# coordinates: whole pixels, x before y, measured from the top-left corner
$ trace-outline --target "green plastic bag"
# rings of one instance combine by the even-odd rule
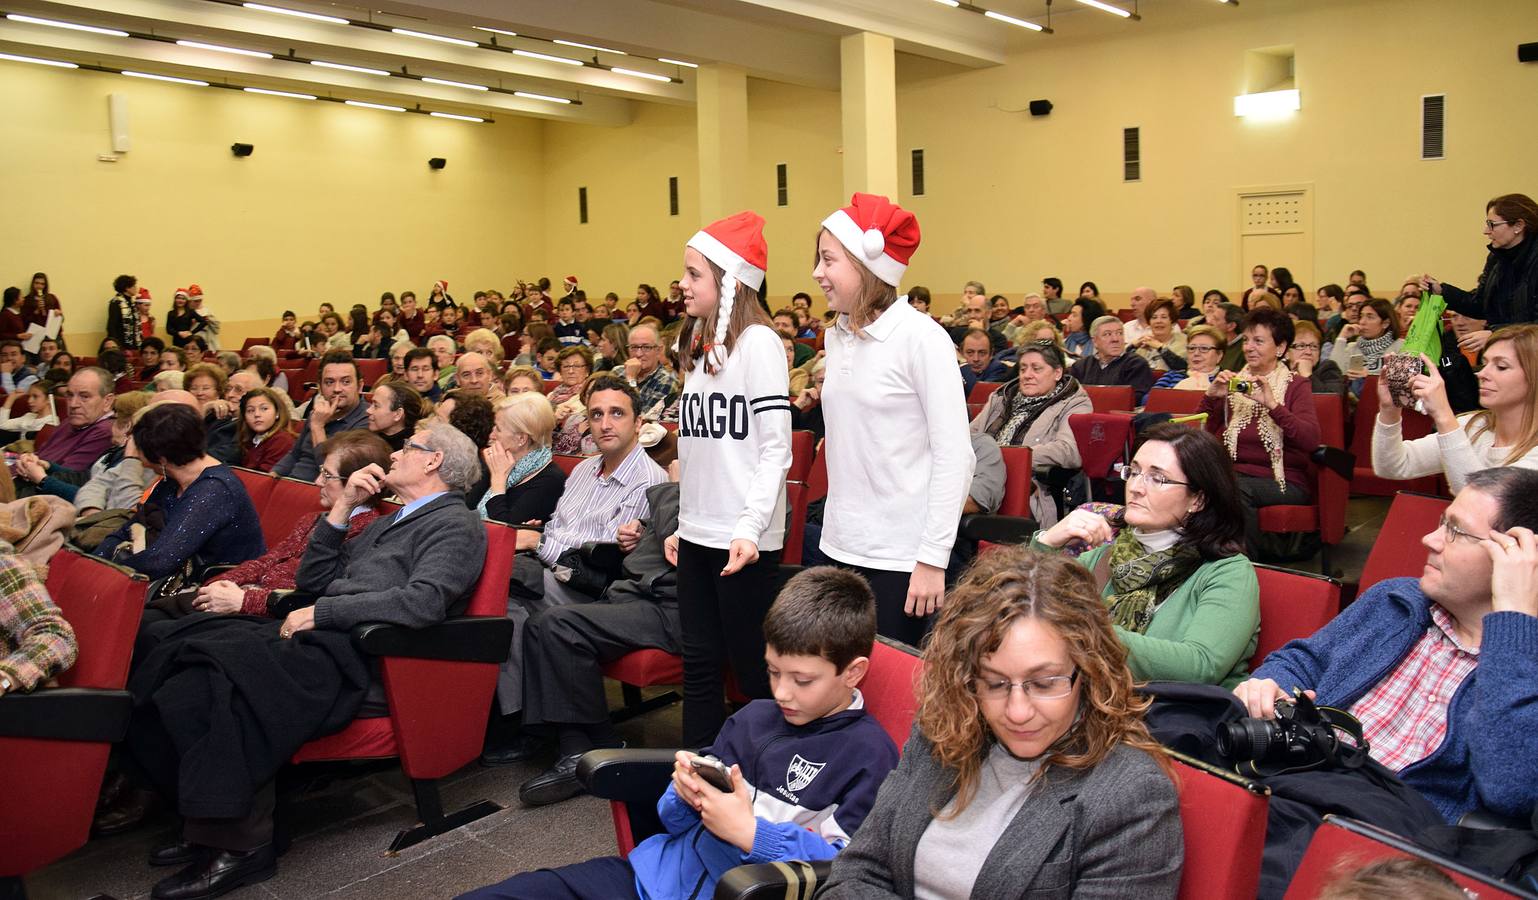
[[[1442,296],[1423,292],[1420,305],[1412,322],[1405,333],[1404,344],[1401,352],[1414,355],[1423,353],[1434,362],[1440,358],[1442,350],[1442,318],[1446,308],[1446,304]]]

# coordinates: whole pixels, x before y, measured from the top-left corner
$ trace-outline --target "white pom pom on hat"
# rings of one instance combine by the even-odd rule
[[[879,230],[873,228],[865,231],[862,236],[862,248],[865,259],[873,260],[884,254],[886,244],[885,238]]]
[[[913,254],[920,242],[920,230],[915,216],[883,196],[866,193],[854,193],[850,204],[827,217],[822,224],[846,249],[877,277],[894,287],[898,286]]]

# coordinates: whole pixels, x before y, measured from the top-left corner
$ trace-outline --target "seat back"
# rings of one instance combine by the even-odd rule
[[[251,347],[258,345],[270,345],[270,339],[262,337],[249,337],[244,340],[240,353],[244,357]]]
[[[908,738],[918,705],[917,684],[923,662],[917,650],[907,645],[878,636],[870,656],[870,666],[860,686],[866,710],[878,721],[900,750]]]
[[[1181,900],[1252,900],[1256,895],[1266,831],[1269,788],[1176,754],[1175,772],[1184,844],[1184,860],[1178,896]]]
[[[359,379],[362,384],[371,385],[388,372],[390,361],[386,359],[355,359],[358,369]]]
[[[826,438],[818,445],[807,480],[807,503],[813,502],[826,496],[828,492],[828,479],[826,453]]]
[[[996,391],[1003,386],[1004,382],[977,381],[968,393],[967,400],[968,404],[985,404],[990,396]]]
[[[1328,467],[1318,467],[1316,501],[1320,507],[1319,520],[1322,542],[1332,545],[1339,543],[1345,536],[1345,514],[1351,484],[1342,476]],[[1345,401],[1342,395],[1315,393],[1313,397],[1323,445],[1342,449],[1346,448],[1345,415]]]
[[[1400,489],[1432,494],[1438,489],[1436,476],[1409,479],[1387,479],[1376,475],[1373,468],[1372,451],[1372,438],[1378,416],[1377,387],[1377,375],[1366,376],[1352,425],[1351,448],[1356,457],[1355,471],[1350,488],[1352,493],[1379,496],[1391,496]],[[1403,439],[1410,440],[1432,434],[1435,427],[1429,417],[1412,409],[1402,410],[1401,431]]]
[[[64,547],[50,559],[45,584],[50,595],[74,630],[79,652],[77,662],[58,676],[60,687],[120,689],[125,685],[134,642],[145,601],[148,582],[145,577],[127,569],[87,555],[72,547]]]
[[[787,480],[795,482],[805,482],[810,471],[815,451],[816,436],[814,432],[807,430],[796,430],[791,433],[791,450],[792,458],[790,467],[787,473]]]
[[[1205,393],[1201,391],[1191,390],[1180,390],[1172,388],[1155,388],[1150,390],[1145,401],[1144,412],[1170,413],[1177,415],[1188,415],[1197,412]]]
[[[1132,434],[1132,419],[1128,416],[1095,412],[1091,414],[1075,414],[1068,417],[1082,461],[1082,470],[1090,479],[1103,480],[1112,476],[1111,468],[1115,463],[1127,461],[1130,457],[1130,442]]]
[[[1005,471],[1004,495],[997,512],[998,515],[1026,518],[1030,516],[1030,499],[1032,491],[1032,453],[1030,447],[1001,447]]]
[[[1135,395],[1132,387],[1124,385],[1098,386],[1087,385],[1083,386],[1091,401],[1095,413],[1124,412],[1133,410],[1135,403]]]
[[[1329,623],[1340,609],[1340,583],[1332,578],[1289,570],[1262,564],[1254,564],[1259,585],[1260,627],[1256,650],[1249,663],[1251,672],[1272,652],[1291,640],[1310,636]]]
[[[573,471],[587,457],[561,454],[557,454],[553,456],[553,460],[561,469],[568,477]]]
[[[1324,888],[1343,874],[1380,860],[1403,858],[1419,858],[1434,865],[1473,896],[1486,900],[1502,900],[1524,896],[1488,877],[1451,860],[1424,850],[1393,834],[1358,821],[1333,815],[1327,815],[1315,832],[1285,894],[1285,900],[1312,900],[1320,895]]]
[[[230,470],[236,475],[244,487],[259,518],[263,515],[277,480],[270,474],[243,467],[231,466]]]
[[[1441,516],[1451,501],[1445,498],[1401,491],[1395,495],[1384,522],[1370,551],[1360,577],[1359,588],[1363,591],[1385,579],[1406,576],[1420,576],[1429,553],[1420,539],[1436,528]]]
[[[313,520],[322,510],[319,489],[315,484],[290,478],[275,479],[272,491],[260,518],[264,539],[269,547],[274,546],[286,536],[291,533],[301,519]]]

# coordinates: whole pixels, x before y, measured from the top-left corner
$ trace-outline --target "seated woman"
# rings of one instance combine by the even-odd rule
[[[507,396],[525,392],[531,392],[544,395],[544,382],[536,369],[528,365],[516,365],[509,369],[503,378],[504,389]]]
[[[1295,338],[1288,352],[1288,365],[1300,377],[1308,378],[1313,393],[1344,395],[1346,387],[1344,373],[1334,361],[1320,357],[1323,340],[1319,327],[1314,323],[1300,320],[1294,323]]]
[[[1013,546],[980,556],[945,600],[924,655],[915,728],[897,768],[886,778],[870,813],[835,862],[820,900],[869,898],[1066,897],[1079,893],[1149,898],[1175,898],[1180,879],[1183,842],[1177,796],[1167,757],[1141,721],[1148,702],[1137,697],[1123,648],[1087,571],[1071,561]]]
[[[237,432],[237,442],[241,452],[241,466],[263,472],[271,472],[274,466],[289,453],[297,439],[289,429],[292,420],[289,406],[284,395],[269,387],[261,387],[245,393],[239,400],[239,426]]]
[[[545,522],[551,518],[565,486],[565,473],[552,460],[551,442],[555,416],[548,403],[534,392],[505,397],[497,406],[489,441],[481,455],[489,474],[489,487],[477,504],[481,517],[515,525],[530,522]]]
[[[587,379],[592,375],[594,364],[592,352],[587,348],[577,344],[563,349],[558,353],[556,365],[561,382],[547,395],[551,408],[558,407],[579,393]]]
[[[1070,355],[1079,358],[1092,351],[1092,341],[1089,331],[1090,324],[1106,314],[1104,304],[1096,298],[1082,296],[1075,300],[1063,322],[1064,339],[1066,348]]]
[[[1427,362],[1427,373],[1413,378],[1410,386],[1437,428],[1435,434],[1407,441],[1402,438],[1402,410],[1392,402],[1386,382],[1378,380],[1379,412],[1372,445],[1373,472],[1383,478],[1406,479],[1443,473],[1454,495],[1462,489],[1468,474],[1485,468],[1510,465],[1538,469],[1538,418],[1533,409],[1534,374],[1538,374],[1538,325],[1524,324],[1504,327],[1492,334],[1484,350],[1485,365],[1478,372],[1479,396],[1484,409],[1457,417],[1453,412],[1442,376],[1434,363]]]
[[[1137,339],[1134,349],[1141,356],[1155,369],[1164,369],[1172,372],[1183,370],[1187,367],[1186,351],[1187,336],[1175,327],[1177,314],[1174,303],[1167,299],[1157,299],[1147,304],[1141,314],[1142,321],[1148,328],[1148,332]]]
[[[1022,446],[1031,448],[1033,470],[1043,476],[1052,467],[1078,469],[1082,461],[1069,422],[1070,415],[1093,413],[1093,405],[1087,393],[1075,378],[1066,371],[1064,357],[1055,345],[1034,343],[1020,347],[1017,378],[995,391],[971,424],[972,434],[988,433],[1002,446]],[[1049,525],[1058,520],[1052,491],[1038,478],[1031,499],[1032,514],[1040,524]]]
[[[481,394],[456,388],[446,393],[433,409],[433,418],[453,426],[471,440],[478,453],[487,448],[494,425],[494,410],[490,401]],[[489,487],[490,475],[484,460],[478,459],[480,474],[470,487],[465,490],[466,503],[473,509],[477,508],[480,500]]]
[[[209,565],[242,563],[266,552],[260,523],[246,490],[230,469],[205,452],[202,414],[178,402],[153,405],[146,409],[132,429],[131,440],[141,461],[163,477],[135,511],[133,519],[102,541],[95,554],[157,579],[176,573],[189,561],[197,568]]]
[[[401,449],[414,431],[418,422],[429,413],[428,405],[419,393],[407,383],[399,381],[379,384],[373,389],[368,407],[368,429],[384,439],[393,452]]]
[[[1381,366],[1383,354],[1397,351],[1403,344],[1401,326],[1391,304],[1384,299],[1372,299],[1362,306],[1356,323],[1346,323],[1330,349],[1329,359],[1346,372],[1346,377],[1353,380],[1352,393],[1360,395],[1361,379],[1367,374],[1376,374]]]
[[[1222,438],[1236,470],[1242,495],[1247,550],[1252,558],[1258,554],[1260,534],[1257,509],[1264,506],[1309,503],[1311,495],[1306,475],[1309,458],[1320,443],[1320,431],[1311,386],[1307,380],[1293,375],[1283,361],[1296,332],[1290,317],[1263,304],[1246,316],[1243,334],[1245,366],[1231,378],[1217,378],[1205,394],[1199,410],[1210,414],[1205,429]],[[1248,385],[1248,391],[1230,391],[1231,384]]]
[[[1086,543],[1093,548],[1077,557],[1100,585],[1118,636],[1127,648],[1129,667],[1139,681],[1172,681],[1233,686],[1246,679],[1248,661],[1255,650],[1259,624],[1258,584],[1252,563],[1243,555],[1243,515],[1233,468],[1218,440],[1204,431],[1167,422],[1148,430],[1126,474],[1126,506],[1109,519],[1089,510],[1076,510],[1033,540],[1039,550]]]
[[[1204,325],[1192,325],[1185,334],[1187,366],[1184,371],[1172,369],[1159,377],[1152,387],[1185,390],[1207,390],[1221,370],[1220,366],[1228,344],[1222,333],[1212,326]]]
[[[183,375],[183,387],[196,398],[204,412],[206,452],[221,463],[238,464],[242,458],[237,435],[239,421],[235,411],[224,399],[228,376],[221,366],[200,362]]]
[[[622,365],[629,356],[628,345],[628,327],[618,323],[604,324],[601,337],[595,345],[599,353],[594,362],[595,371],[611,370]]]
[[[197,591],[191,603],[193,611],[227,614],[270,616],[268,600],[274,590],[293,590],[300,562],[314,528],[320,526],[321,516],[300,518],[291,533],[263,555],[210,578]],[[378,435],[362,430],[342,431],[315,448],[316,455],[323,461],[315,483],[320,487],[318,513],[328,510],[334,505],[348,479],[353,473],[372,463],[387,471],[390,467],[390,448]],[[363,499],[353,510],[345,540],[352,540],[380,515],[379,503],[383,498],[381,493]]]

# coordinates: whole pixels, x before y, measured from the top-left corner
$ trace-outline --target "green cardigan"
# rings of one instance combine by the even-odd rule
[[[1140,634],[1116,627],[1116,633],[1127,648],[1131,672],[1138,681],[1166,681],[1215,684],[1231,689],[1247,677],[1249,659],[1256,650],[1259,625],[1259,588],[1253,565],[1244,555],[1236,555],[1204,563],[1157,609],[1145,633]],[[1093,572],[1102,555],[1109,552],[1110,544],[1081,553],[1077,560]],[[1032,548],[1046,552],[1060,552],[1033,539]],[[1110,594],[1108,583],[1102,596]]]

